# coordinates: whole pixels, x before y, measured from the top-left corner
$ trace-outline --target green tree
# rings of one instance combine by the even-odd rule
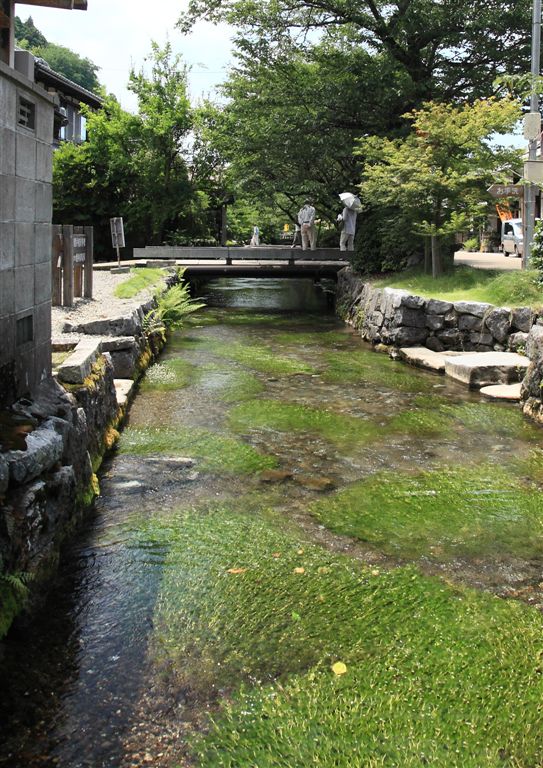
[[[46,45],[31,48],[32,52],[46,61],[53,70],[63,75],[74,82],[92,92],[96,92],[101,88],[97,75],[99,67],[92,62],[89,58],[83,58],[73,51],[63,46],[52,43]]]
[[[185,31],[201,18],[216,22],[225,21],[237,29],[237,42],[241,49],[259,59],[264,46],[281,46],[286,38],[293,39],[303,46],[314,29],[324,37],[338,33],[356,46],[387,55],[399,66],[411,81],[415,100],[411,106],[418,106],[424,100],[440,98],[451,100],[490,95],[493,79],[499,74],[514,74],[528,70],[530,47],[527,32],[530,28],[531,4],[528,0],[508,0],[499,4],[481,0],[363,0],[221,0],[189,0],[188,10],[179,21]]]
[[[34,48],[48,45],[48,42],[44,35],[37,29],[30,15],[24,23],[17,15],[15,18],[15,39],[19,45],[23,44],[23,47]]]
[[[132,71],[129,86],[138,96],[138,115],[124,112],[113,96],[106,98],[103,109],[95,112],[86,109],[88,141],[80,145],[63,144],[54,154],[54,221],[78,224],[92,224],[96,229],[97,253],[109,253],[109,217],[124,216],[128,247],[161,243],[180,229],[191,231],[196,213],[205,201],[190,181],[185,156],[192,123],[192,117],[186,89],[186,69],[180,65],[179,57],[172,57],[170,46],[161,49],[153,43],[150,76]]]
[[[31,16],[24,23],[19,17],[15,17],[15,37],[18,45],[29,50],[36,56],[45,60],[54,71],[59,73],[81,86],[92,92],[96,92],[101,88],[97,75],[99,68],[88,58],[84,58],[68,48],[49,42],[41,32],[35,26]]]
[[[413,128],[406,139],[391,140],[387,138],[369,137],[361,140],[359,152],[366,159],[362,182],[363,197],[370,205],[396,206],[411,223],[411,228],[431,241],[432,273],[434,277],[440,275],[443,269],[440,247],[442,238],[464,228],[468,219],[480,211],[480,203],[487,198],[486,189],[500,170],[503,174],[521,162],[520,152],[495,145],[495,135],[510,132],[520,116],[520,106],[516,100],[493,98],[459,106],[430,103],[406,115]]]

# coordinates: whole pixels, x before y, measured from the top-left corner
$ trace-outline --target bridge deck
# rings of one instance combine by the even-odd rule
[[[312,251],[282,246],[235,248],[195,248],[155,246],[134,249],[134,259],[122,261],[122,266],[182,266],[185,270],[185,274],[188,279],[194,276],[210,277],[221,276],[260,277],[335,277],[338,271],[350,263],[346,258],[347,254],[336,249],[319,249]],[[97,269],[106,269],[117,266],[116,262],[94,264]]]

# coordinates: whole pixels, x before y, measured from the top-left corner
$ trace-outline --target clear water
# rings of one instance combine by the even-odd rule
[[[181,357],[190,364],[189,383],[179,388],[161,387],[145,384],[134,401],[119,453],[104,464],[95,515],[68,552],[48,604],[30,627],[12,633],[6,642],[0,672],[0,767],[60,766],[64,768],[186,765],[184,731],[201,723],[207,706],[188,701],[148,659],[155,607],[169,548],[146,535],[150,519],[168,520],[180,505],[195,508],[221,500],[247,498],[274,500],[280,512],[318,543],[376,563],[394,564],[394,557],[374,546],[331,533],[308,513],[308,506],[324,494],[386,470],[408,473],[423,468],[494,461],[497,467],[513,457],[528,458],[538,437],[513,406],[493,406],[508,411],[514,430],[496,426],[486,410],[471,423],[451,420],[452,428],[425,436],[391,428],[391,419],[400,414],[424,412],[421,393],[430,409],[444,401],[450,405],[479,404],[482,399],[454,382],[395,363],[371,351],[332,314],[329,291],[306,280],[218,280],[207,288],[206,299],[210,307],[175,337],[159,363],[166,368]],[[542,560],[513,557],[448,559],[420,558],[419,566],[504,595],[539,578]],[[192,455],[190,439],[186,452],[165,448],[137,454],[130,448],[150,431],[174,435],[180,431],[230,438],[273,460],[274,467],[251,472],[232,471],[220,465],[233,460],[229,442],[220,445],[211,458]],[[337,432],[241,423],[233,418],[248,401],[303,405],[315,420],[314,410],[334,416]],[[371,440],[358,442],[349,431],[353,423],[377,431]],[[270,358],[284,362],[285,371],[270,366]],[[280,484],[280,494],[269,493]]]

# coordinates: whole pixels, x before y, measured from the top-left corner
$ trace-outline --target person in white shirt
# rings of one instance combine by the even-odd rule
[[[308,246],[313,250],[315,250],[317,237],[315,221],[316,212],[309,199],[307,199],[298,214],[298,220],[301,232],[302,250],[306,250]]]
[[[256,224],[253,228],[253,232],[252,237],[250,243],[250,245],[254,247],[258,247],[259,245],[259,239],[260,235],[258,226]]]

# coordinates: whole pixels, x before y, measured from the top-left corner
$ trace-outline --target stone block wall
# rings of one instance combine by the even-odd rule
[[[51,375],[51,229],[52,207],[52,153],[54,98],[17,71],[0,62],[0,407],[7,406],[20,396],[33,394],[39,383]],[[29,115],[26,126],[24,115]]]
[[[339,272],[336,298],[338,314],[348,323],[360,331],[362,338],[373,343],[382,343],[396,347],[423,346],[437,352],[448,350],[469,351],[517,351],[525,348],[530,330],[535,325],[543,322],[543,318],[529,308],[508,309],[478,302],[450,302],[416,296],[404,290],[388,288],[376,288],[347,267]]]

